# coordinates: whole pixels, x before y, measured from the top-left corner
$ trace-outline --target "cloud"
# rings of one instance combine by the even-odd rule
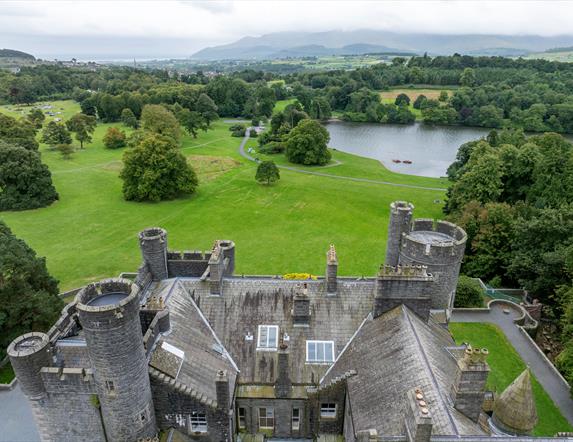
[[[4,46],[18,35],[26,36],[33,52],[35,47],[46,55],[44,41],[48,36],[64,46],[55,49],[67,52],[82,51],[82,46],[77,41],[105,44],[109,53],[128,52],[130,48],[118,48],[122,44],[136,44],[138,39],[147,43],[157,40],[152,46],[159,49],[161,40],[167,53],[189,54],[204,47],[227,43],[248,35],[254,36],[281,31],[314,31],[372,29],[406,33],[425,32],[454,34],[459,33],[531,34],[546,35],[573,34],[570,25],[573,20],[573,2],[555,1],[464,1],[412,0],[408,1],[280,0],[267,1],[245,0],[195,1],[177,0],[149,1],[121,0],[27,1],[0,1],[0,40]],[[175,40],[183,43],[177,49],[172,46]]]

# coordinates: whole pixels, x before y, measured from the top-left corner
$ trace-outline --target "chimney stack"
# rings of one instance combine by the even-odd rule
[[[285,343],[281,343],[278,353],[278,372],[277,377],[275,383],[275,394],[277,398],[285,398],[290,397],[292,384],[290,377],[289,354],[288,347]]]
[[[217,404],[218,408],[225,411],[229,411],[230,405],[229,381],[228,379],[227,372],[223,370],[219,370],[217,374],[215,382],[216,384],[216,392]]]
[[[406,436],[409,442],[429,442],[432,431],[433,424],[433,420],[426,401],[423,391],[419,388],[416,388],[407,392],[408,404],[406,410],[405,424],[406,430]]]
[[[310,300],[308,294],[308,290],[307,285],[305,282],[301,291],[299,293],[298,289],[293,299],[293,311],[292,309],[293,322],[295,326],[309,326],[310,320]]]
[[[463,357],[458,359],[457,363],[458,367],[457,373],[451,391],[451,398],[456,409],[475,422],[477,423],[481,412],[485,394],[485,386],[490,369],[485,359],[489,353],[487,349],[473,348],[467,344]]]
[[[334,244],[331,244],[327,254],[326,278],[326,282],[327,294],[336,294],[337,290],[337,275],[338,263],[337,256]]]

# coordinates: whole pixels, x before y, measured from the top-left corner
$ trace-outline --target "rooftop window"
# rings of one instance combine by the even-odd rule
[[[306,363],[330,363],[334,362],[334,341],[320,341],[308,340],[306,348]]]
[[[258,330],[258,334],[257,349],[270,350],[276,350],[278,343],[278,326],[274,325],[259,325]]]

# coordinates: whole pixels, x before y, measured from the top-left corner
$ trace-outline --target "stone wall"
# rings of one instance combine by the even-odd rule
[[[232,440],[233,431],[231,423],[232,418],[226,411],[215,408],[206,404],[178,389],[172,385],[151,377],[151,386],[153,394],[153,401],[155,408],[155,414],[159,429],[166,430],[170,428],[175,428],[181,432],[188,435],[191,439],[204,441],[215,442],[228,441]],[[198,433],[196,434],[191,431],[190,419],[193,412],[200,413],[205,413],[207,421],[207,433]]]

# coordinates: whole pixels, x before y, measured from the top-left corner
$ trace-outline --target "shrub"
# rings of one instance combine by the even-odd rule
[[[62,154],[63,159],[70,159],[72,154],[74,151],[73,145],[69,144],[60,144],[56,146],[56,150]]]
[[[121,148],[126,146],[126,136],[124,132],[114,127],[110,127],[107,131],[103,138],[103,142],[106,148],[111,149],[116,149]]]
[[[474,279],[460,274],[456,290],[455,301],[454,307],[459,308],[463,308],[482,307],[483,305],[482,288],[478,282]]]

